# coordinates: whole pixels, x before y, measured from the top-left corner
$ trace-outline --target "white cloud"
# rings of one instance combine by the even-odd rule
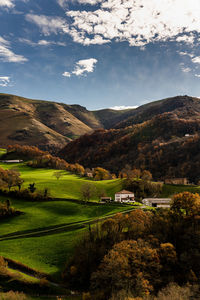
[[[139,106],[128,106],[120,105],[122,106],[118,106],[110,107],[110,109],[117,110],[133,109],[135,109]]]
[[[0,86],[6,87],[6,85],[7,87],[10,82],[10,77],[8,76],[0,76]]]
[[[181,70],[182,68],[182,72],[187,73],[191,71],[192,69],[189,67],[182,67]]]
[[[1,7],[6,7],[10,8],[14,7],[13,0],[0,0],[0,7],[3,6]]]
[[[85,73],[89,73],[94,71],[94,67],[97,62],[97,59],[91,58],[90,59],[80,60],[76,63],[76,65],[75,69],[72,73],[76,75],[77,76],[83,75]]]
[[[71,76],[70,72],[64,72],[62,75],[65,77],[71,77]]]
[[[71,72],[64,72],[62,75],[66,77],[71,77],[72,73],[73,74],[77,76],[81,76],[87,74],[85,73],[90,73],[94,71],[94,67],[97,62],[97,59],[93,58],[89,58],[91,59],[80,60],[77,62],[76,62],[74,70]]]
[[[191,34],[189,35],[182,35],[177,37],[176,40],[178,42],[183,42],[187,44],[193,44],[195,40],[195,35]]]
[[[61,46],[65,46],[67,45],[63,42],[58,42],[46,40],[40,40],[36,42],[34,42],[28,39],[23,38],[19,38],[19,42],[30,45],[31,46],[45,46],[56,45]]]
[[[69,26],[69,33],[75,41],[87,45],[95,43],[100,45],[104,40],[104,43],[114,40],[118,42],[123,41],[127,41],[130,46],[144,46],[149,43],[153,42],[171,40],[176,40],[179,42],[193,43],[196,36],[190,33],[195,32],[200,33],[200,17],[199,19],[200,4],[200,0],[133,0],[76,0],[82,4],[99,4],[99,9],[86,11],[83,7],[81,10],[67,10],[66,15],[72,19],[72,23]],[[67,1],[61,1],[63,4]]]
[[[28,60],[24,57],[24,56],[16,54],[10,49],[10,42],[1,37],[0,38],[0,60],[4,61],[5,62],[17,62],[15,63],[24,62]]]
[[[190,56],[188,57],[193,58],[194,56],[195,55],[187,52],[180,51],[179,54],[182,56]]]
[[[197,56],[193,58],[192,61],[194,63],[200,64],[200,56]]]
[[[108,0],[70,0],[82,4],[98,5],[98,9],[86,10],[82,5],[80,10],[73,10],[67,9],[66,13],[67,19],[56,17],[30,14],[26,15],[26,19],[39,27],[44,35],[63,33],[69,34],[75,42],[85,45],[97,44],[99,45],[108,43],[112,40],[118,42],[127,41],[130,46],[134,46],[143,47],[149,43],[169,41],[174,41],[181,43],[193,44],[196,39],[198,40],[198,35],[200,32],[200,20],[199,16],[200,8],[200,0]],[[69,0],[57,0],[58,4],[64,8],[68,6]]]
[[[42,15],[27,14],[26,16],[26,20],[35,24],[40,28],[44,35],[49,35],[52,33],[56,34],[61,33],[67,33],[68,31],[68,26],[66,22],[63,18],[59,17],[53,17]]]
[[[195,78],[196,77],[200,78],[200,74],[195,74]],[[199,96],[199,98],[200,98],[200,97]]]

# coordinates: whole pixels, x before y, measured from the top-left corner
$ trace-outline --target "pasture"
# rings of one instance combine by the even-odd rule
[[[82,185],[86,183],[91,183],[98,189],[104,189],[108,196],[114,197],[115,193],[121,190],[122,186],[122,180],[120,179],[99,181],[94,181],[90,179],[73,174],[66,171],[61,171],[63,176],[59,179],[52,175],[57,171],[52,169],[42,169],[32,168],[27,166],[23,163],[17,164],[5,164],[1,163],[0,166],[5,169],[15,169],[19,171],[24,181],[23,187],[26,188],[29,184],[35,182],[37,190],[43,190],[47,187],[52,197],[57,198],[80,199],[81,195],[80,190]],[[98,201],[97,196],[92,199]]]

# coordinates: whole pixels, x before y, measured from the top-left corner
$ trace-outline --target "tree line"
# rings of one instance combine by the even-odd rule
[[[135,210],[128,214],[120,214],[97,225],[89,228],[83,239],[78,244],[71,259],[68,263],[63,275],[64,281],[67,287],[75,290],[84,291],[87,295],[86,299],[102,300],[113,299],[128,299],[128,294],[132,295],[132,298],[139,297],[146,299],[145,297],[155,297],[150,299],[154,299],[168,285],[175,283],[179,286],[183,286],[188,283],[193,286],[196,286],[196,293],[200,296],[199,292],[200,264],[200,240],[199,236],[200,228],[200,195],[187,192],[177,194],[172,198],[171,210],[159,209],[152,211]],[[124,293],[127,297],[121,298],[119,297],[120,293]],[[200,299],[199,298],[178,298],[176,299]]]
[[[80,176],[88,176],[89,173],[92,174],[92,178],[95,180],[106,180],[116,178],[115,174],[110,174],[110,172],[104,168],[96,167],[93,169],[85,168],[81,165],[77,163],[71,164],[60,158],[52,155],[46,151],[45,152],[33,146],[28,146],[15,145],[7,147],[7,155],[14,154],[18,157],[27,159],[27,165],[34,168],[50,168],[58,170],[65,170]],[[57,172],[56,178],[59,179],[62,175]]]

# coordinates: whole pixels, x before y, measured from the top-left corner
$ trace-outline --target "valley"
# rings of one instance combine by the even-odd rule
[[[23,291],[32,299],[44,299],[50,296],[66,295],[67,300],[84,298],[85,289],[92,293],[87,276],[91,276],[106,253],[116,242],[125,241],[128,236],[146,238],[146,230],[151,222],[151,233],[160,238],[161,234],[154,229],[154,218],[159,222],[172,222],[170,214],[178,212],[166,212],[152,207],[144,206],[141,202],[144,197],[174,198],[176,194],[196,195],[200,194],[199,178],[199,155],[200,103],[199,99],[185,96],[165,99],[148,104],[135,109],[116,111],[109,109],[91,112],[82,106],[27,99],[15,96],[0,94],[0,100],[2,128],[2,140],[0,152],[0,168],[14,172],[21,180],[19,185],[7,185],[1,180],[0,201],[8,210],[12,207],[21,214],[2,217],[0,229],[0,255],[1,259],[0,275],[5,292],[11,289]],[[135,193],[135,203],[121,203],[99,201],[105,196],[115,199],[115,194],[127,186]],[[166,178],[183,178],[189,181],[189,185],[163,184]],[[93,192],[88,199],[83,197],[83,189],[86,185]],[[86,250],[92,258],[88,262],[90,268],[85,270],[85,276],[81,270],[88,258]],[[152,188],[160,183],[161,188],[160,193]],[[74,297],[70,295],[70,290],[77,290]],[[169,230],[170,242],[174,238]],[[80,270],[80,276],[72,268]],[[39,296],[34,293],[34,289],[38,290]],[[181,222],[186,222],[184,215]],[[40,149],[28,147],[33,145]],[[79,247],[84,252],[79,253]],[[164,235],[160,240],[165,241]],[[164,221],[162,214],[166,215]],[[8,162],[15,159],[14,163]],[[11,123],[11,119],[16,121]]]

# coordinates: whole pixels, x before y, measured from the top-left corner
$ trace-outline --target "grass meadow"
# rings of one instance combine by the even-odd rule
[[[59,275],[69,257],[73,251],[74,246],[80,237],[83,231],[87,229],[88,225],[81,229],[82,223],[106,216],[120,211],[127,210],[127,206],[115,205],[100,205],[97,203],[92,205],[88,204],[80,204],[75,202],[65,201],[65,198],[74,199],[80,199],[80,189],[82,184],[89,182],[95,185],[97,189],[105,189],[108,195],[114,197],[115,192],[122,188],[122,181],[118,179],[96,182],[75,175],[68,172],[63,171],[63,177],[58,180],[52,175],[56,170],[46,169],[34,169],[29,167],[24,164],[1,164],[0,166],[5,169],[9,168],[18,169],[24,181],[23,187],[26,188],[31,183],[35,182],[37,190],[42,190],[48,188],[52,197],[60,198],[60,200],[54,201],[38,202],[34,202],[17,199],[10,199],[13,207],[21,211],[21,215],[13,218],[2,220],[0,228],[0,255],[13,259],[40,271],[56,277]],[[0,201],[4,201],[9,197],[1,196]],[[95,197],[91,200],[98,201]]]
[[[80,193],[81,185],[87,183],[91,183],[98,189],[104,189],[107,193],[107,195],[114,198],[114,194],[119,191],[122,187],[122,180],[120,179],[99,181],[94,181],[90,179],[84,177],[80,177],[74,174],[72,174],[66,171],[62,171],[63,175],[58,181],[55,176],[53,176],[56,170],[50,169],[42,169],[33,168],[29,167],[24,164],[2,164],[1,162],[0,167],[7,169],[17,169],[21,174],[21,176],[24,180],[23,188],[27,188],[29,184],[35,182],[37,190],[43,190],[44,188],[48,188],[52,197],[59,198],[80,199],[81,195]],[[95,196],[92,200],[99,200]]]

